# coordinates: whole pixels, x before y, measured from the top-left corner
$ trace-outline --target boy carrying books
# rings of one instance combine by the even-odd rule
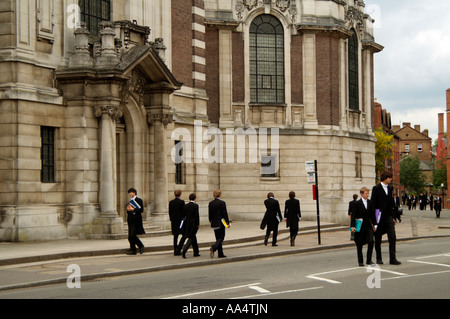
[[[351,216],[351,231],[355,234],[354,239],[357,249],[357,253],[359,266],[364,266],[362,249],[365,244],[368,244],[366,262],[369,265],[374,264],[372,261],[372,255],[374,243],[373,238],[374,225],[376,225],[375,216],[375,211],[373,203],[369,198],[370,189],[364,187],[360,189],[361,199],[357,201],[353,208]]]

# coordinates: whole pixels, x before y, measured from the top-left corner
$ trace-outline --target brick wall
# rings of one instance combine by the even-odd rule
[[[233,102],[245,102],[245,74],[244,47],[243,34],[239,32],[233,32],[233,70],[232,68],[233,76]]]
[[[339,125],[339,43],[339,39],[330,35],[324,35],[318,34],[316,37],[316,58],[317,64],[316,68],[317,84],[317,116],[319,125]]]
[[[300,104],[303,103],[303,67],[302,63],[303,55],[303,47],[302,49],[303,41],[303,36],[293,36],[291,40],[291,99],[292,103]]]
[[[191,87],[193,86],[192,72],[193,72],[192,55],[192,0],[178,0],[172,2],[172,71],[175,77],[186,86]]]
[[[218,123],[220,115],[219,102],[219,34],[217,28],[208,28],[206,31],[206,50],[205,55],[207,68],[206,69],[206,89],[208,97],[207,106],[207,112],[209,119],[212,123]]]

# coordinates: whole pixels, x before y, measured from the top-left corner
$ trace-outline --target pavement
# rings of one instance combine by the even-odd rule
[[[140,237],[145,246],[144,253],[130,256],[125,254],[129,248],[128,239],[112,240],[96,240],[68,239],[40,242],[0,243],[0,291],[54,284],[67,284],[68,280],[72,280],[72,275],[79,274],[81,282],[100,280],[111,277],[217,264],[280,256],[310,252],[355,247],[354,242],[350,240],[349,227],[321,221],[319,245],[319,234],[316,221],[302,221],[295,246],[290,246],[288,229],[282,223],[279,228],[278,247],[271,246],[271,237],[267,246],[263,246],[265,231],[260,230],[258,221],[234,221],[231,228],[227,229],[224,244],[224,252],[227,258],[217,258],[217,252],[212,260],[209,254],[209,248],[215,241],[213,230],[208,226],[201,226],[197,234],[201,257],[193,257],[192,248],[186,254],[186,259],[173,255],[172,241],[173,237],[169,231],[153,231],[146,235]],[[407,241],[427,238],[450,237],[450,210],[443,210],[438,220],[433,211],[417,211],[405,211],[401,223],[397,223],[396,229],[397,241]],[[384,259],[388,259],[388,247],[384,244],[382,248]]]

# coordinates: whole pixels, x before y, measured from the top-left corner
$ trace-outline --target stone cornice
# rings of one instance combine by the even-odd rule
[[[381,45],[373,41],[369,40],[363,40],[362,42],[363,48],[364,50],[368,50],[374,53],[377,53],[383,51],[384,47]]]
[[[328,33],[343,39],[349,38],[352,35],[351,31],[342,26],[336,25],[326,25],[314,24],[302,23],[295,26],[297,30],[300,34],[311,33],[319,34],[322,33]]]

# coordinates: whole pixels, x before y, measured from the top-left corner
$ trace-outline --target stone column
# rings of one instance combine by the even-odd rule
[[[363,82],[364,98],[364,103],[363,101],[365,115],[366,117],[364,125],[365,128],[370,131],[372,127],[372,106],[373,102],[372,89],[373,85],[372,84],[372,53],[368,50],[363,50],[362,56],[364,63],[364,70],[363,74],[364,74]]]
[[[116,210],[116,175],[115,171],[116,163],[116,148],[115,144],[116,136],[116,120],[122,116],[122,110],[119,106],[109,105],[103,105],[95,107],[95,115],[100,118],[100,174],[99,197],[99,202],[101,210],[99,217],[94,220],[93,225],[93,237],[98,238],[105,238],[112,239],[118,235],[123,235],[123,220],[119,216]]]
[[[234,127],[234,120],[232,110],[232,30],[229,28],[219,28],[219,76],[220,120],[220,127]]]
[[[315,129],[318,127],[317,114],[317,105],[316,92],[317,88],[316,77],[316,35],[313,33],[308,33],[304,32],[303,41],[303,64],[304,68],[303,73],[304,100],[305,110],[305,120],[304,125],[305,129]]]
[[[167,125],[173,121],[172,115],[170,112],[169,102],[170,94],[162,90],[157,92],[150,94],[150,106],[147,106],[148,118],[149,124],[153,126],[154,134],[154,193],[154,210],[150,218],[151,222],[166,229],[170,228],[170,222],[168,212],[168,182],[168,171],[167,167],[168,163],[168,154],[166,136],[167,130],[166,132]]]

